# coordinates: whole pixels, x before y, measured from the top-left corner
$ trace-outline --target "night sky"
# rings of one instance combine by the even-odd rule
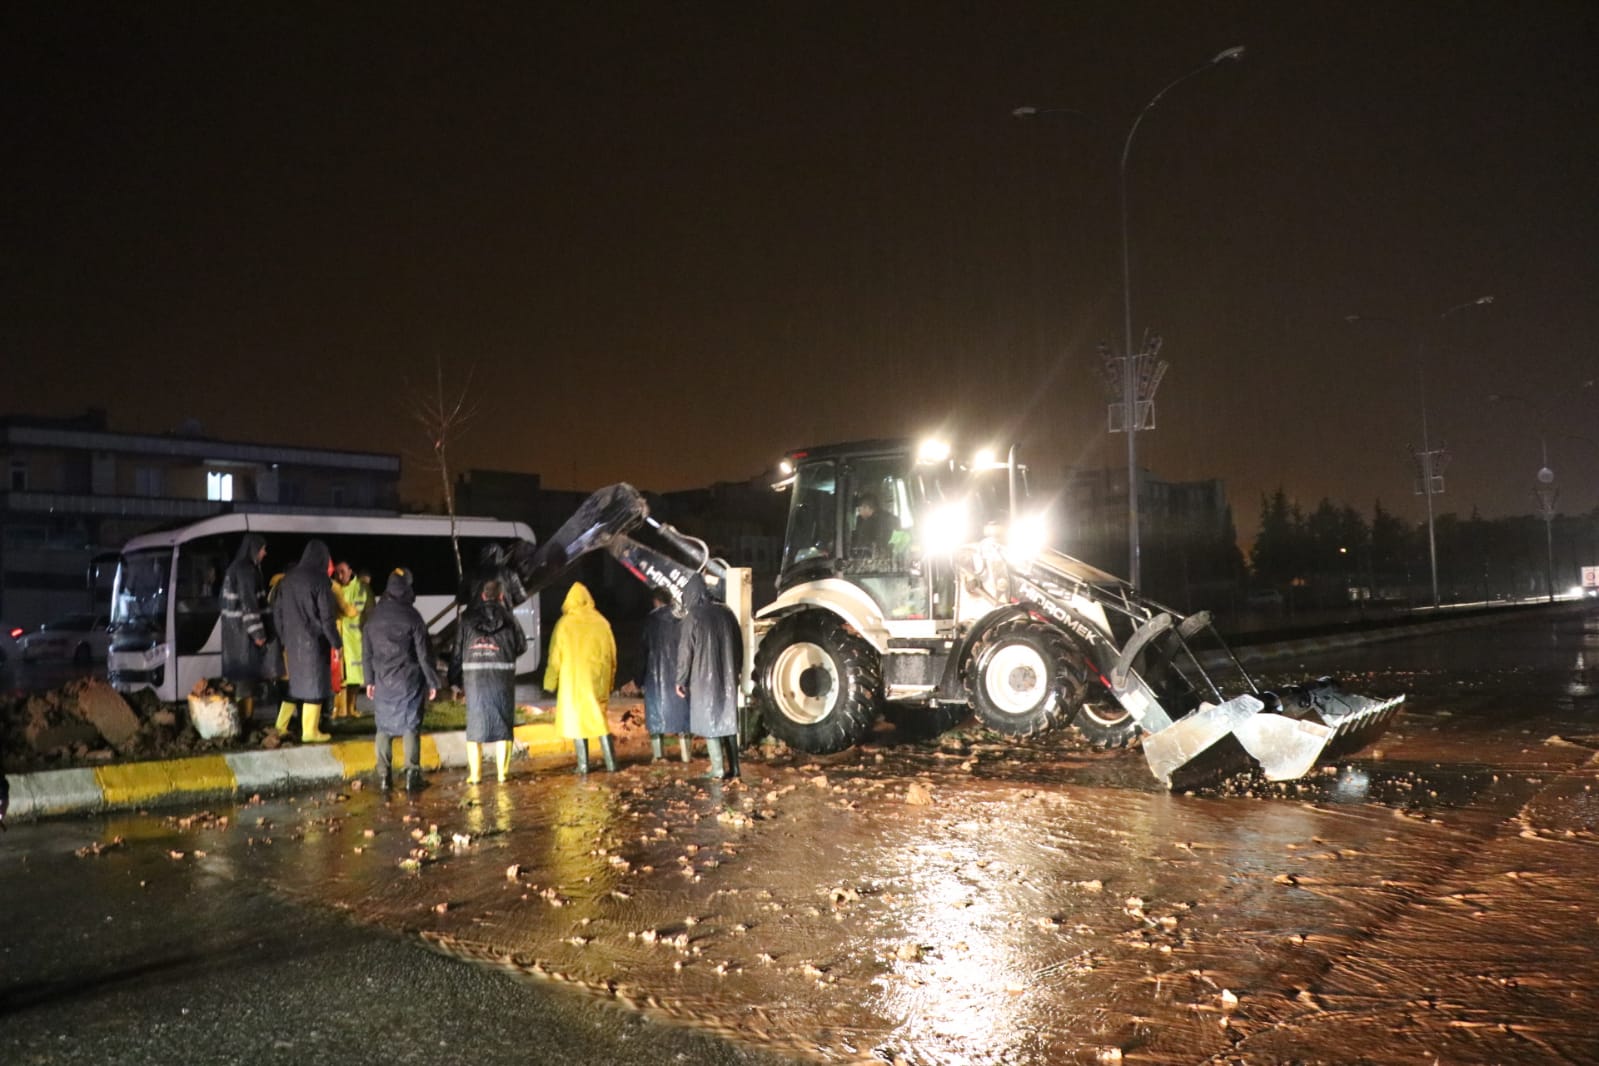
[[[1599,504],[1599,386],[1599,234],[1599,7],[1591,3],[1271,3],[811,3],[483,5],[129,5],[8,4],[0,14],[4,155],[0,411],[65,415],[105,406],[117,430],[166,431],[193,416],[214,436],[404,453],[410,495],[432,490],[407,392],[431,383],[435,360],[472,379],[480,416],[458,443],[461,464],[540,472],[553,487],[589,488],[619,479],[662,491],[754,475],[790,448],[832,440],[945,430],[1019,441],[1036,470],[1126,463],[1122,437],[1107,437],[1096,345],[1122,338],[1117,162],[1131,120],[1160,87],[1233,44],[1249,53],[1180,84],[1139,127],[1129,171],[1135,324],[1162,334],[1170,368],[1141,454],[1162,478],[1223,477],[1247,538],[1264,492],[1282,485],[1309,510],[1322,497],[1420,518],[1406,446],[1419,441],[1418,329],[1424,329],[1431,428],[1453,451],[1443,512],[1528,513],[1543,424],[1567,513]],[[1496,302],[1439,320],[1441,311],[1487,293]],[[1083,112],[1018,120],[1019,104]],[[1404,321],[1350,326],[1349,312]]]

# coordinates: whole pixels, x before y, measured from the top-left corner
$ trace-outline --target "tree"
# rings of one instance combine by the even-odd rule
[[[447,393],[441,360],[436,359],[434,389],[417,393],[413,405],[413,416],[426,432],[431,451],[431,458],[426,464],[439,470],[444,494],[444,503],[450,522],[451,539],[458,585],[465,579],[458,536],[454,484],[449,463],[449,447],[459,434],[478,414],[476,406],[469,403],[473,372],[471,367],[459,388]]]

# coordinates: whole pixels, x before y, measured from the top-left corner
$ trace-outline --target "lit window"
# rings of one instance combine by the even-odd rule
[[[233,497],[233,475],[228,473],[207,472],[207,499],[213,501],[231,501]]]

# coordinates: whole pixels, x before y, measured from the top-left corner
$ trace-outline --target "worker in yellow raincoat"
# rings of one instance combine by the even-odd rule
[[[333,718],[356,717],[356,694],[366,685],[362,665],[364,658],[362,631],[371,604],[370,575],[363,573],[367,580],[361,580],[347,561],[336,565],[332,588],[341,611],[338,625],[342,639],[343,684],[334,697]]]
[[[557,692],[556,723],[563,736],[574,741],[578,774],[588,773],[588,739],[598,737],[607,771],[616,771],[613,740],[609,732],[607,714],[608,698],[614,684],[616,657],[615,641],[610,626],[594,605],[593,597],[582,583],[574,583],[563,602],[562,614],[552,633],[543,688]]]

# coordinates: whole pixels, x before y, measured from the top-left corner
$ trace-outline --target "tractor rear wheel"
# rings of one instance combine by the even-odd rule
[[[1002,623],[981,638],[971,653],[965,681],[969,701],[984,724],[1000,733],[1015,736],[1032,736],[1066,724],[1080,705],[1086,687],[1081,657],[1059,630],[1025,616]]]
[[[783,618],[762,639],[754,661],[756,696],[767,731],[792,747],[815,755],[842,751],[866,739],[881,709],[881,664],[877,653],[866,641],[849,631],[837,617],[824,611],[810,610]]]

